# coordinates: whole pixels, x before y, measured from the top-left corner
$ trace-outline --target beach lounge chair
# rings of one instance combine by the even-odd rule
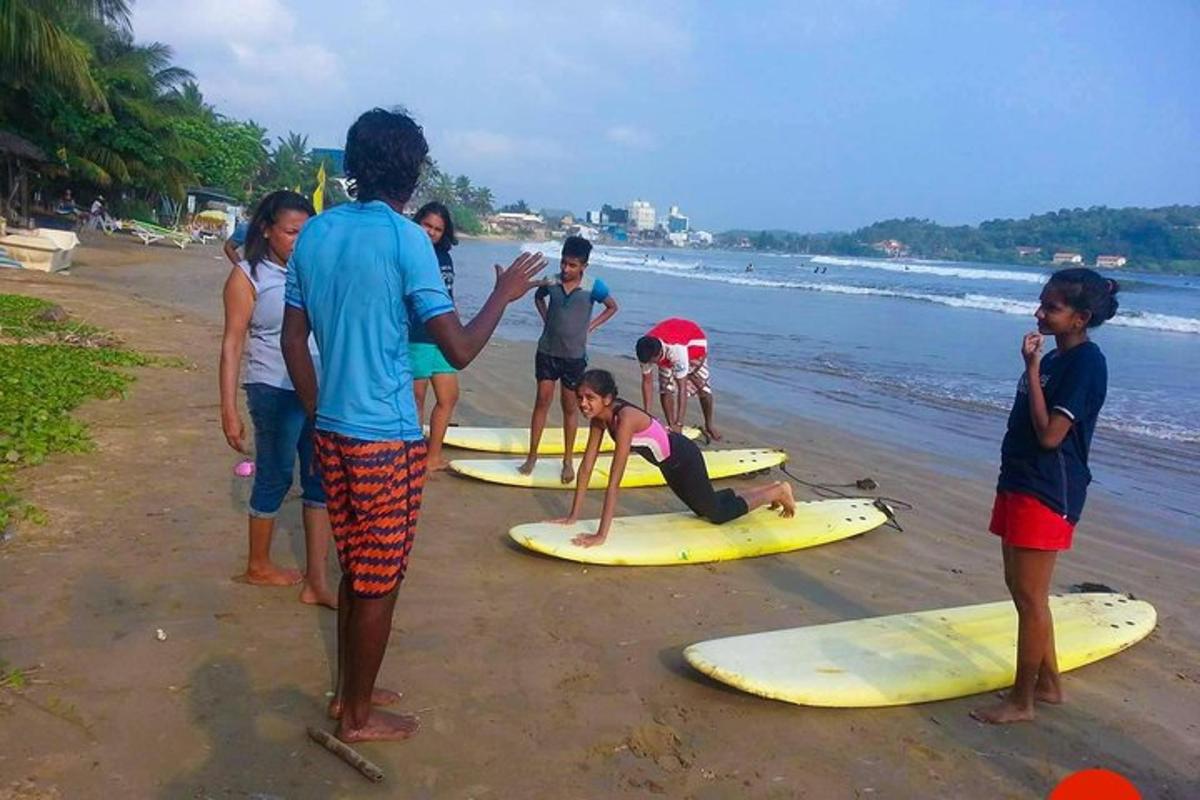
[[[136,220],[130,223],[131,232],[140,239],[147,246],[160,240],[165,240],[177,246],[181,249],[185,249],[188,244],[193,241],[189,233],[163,227]]]

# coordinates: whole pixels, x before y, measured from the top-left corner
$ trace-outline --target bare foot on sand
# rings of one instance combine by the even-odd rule
[[[564,463],[561,471],[560,478],[561,481],[564,485],[569,484],[575,480],[575,471],[572,463]]]
[[[372,705],[384,707],[397,704],[401,700],[403,693],[387,689],[378,687],[373,690],[371,700]],[[339,698],[335,697],[330,703],[328,707],[328,714],[331,719],[341,719],[343,711],[343,701]]]
[[[781,517],[788,518],[794,517],[796,509],[796,504],[791,484],[785,481],[780,481],[778,484],[778,493],[769,505],[770,509],[779,509]]]
[[[1043,679],[1039,674],[1039,679],[1035,688],[1034,697],[1035,701],[1056,705],[1063,704],[1066,699],[1057,676],[1050,679]]]
[[[703,432],[708,439],[712,441],[721,441],[723,437],[714,427],[704,427]]]
[[[331,591],[327,588],[315,588],[306,582],[304,583],[299,598],[302,603],[316,605],[321,605],[333,609],[337,609],[337,597],[336,593]]]
[[[990,724],[1006,724],[1033,720],[1035,715],[1032,707],[1026,708],[1016,705],[1007,699],[993,705],[971,711],[970,716],[978,721]]]
[[[430,462],[427,466],[427,472],[438,472],[447,470],[449,467],[449,461],[440,458],[435,462]]]
[[[304,578],[299,570],[281,568],[269,563],[267,567],[249,569],[244,573],[233,578],[234,581],[261,586],[287,586],[297,584]]]
[[[531,457],[518,467],[518,472],[524,475],[530,475],[532,472],[536,464],[536,457]]]
[[[345,743],[353,743],[367,741],[399,741],[411,737],[419,728],[419,719],[413,715],[391,713],[383,711],[372,711],[365,726],[355,729],[348,729],[343,719],[334,734]]]

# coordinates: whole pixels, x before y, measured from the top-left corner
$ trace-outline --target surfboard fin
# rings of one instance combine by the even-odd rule
[[[887,524],[893,527],[900,532],[904,532],[904,530],[897,520],[896,513],[892,506],[880,498],[876,498],[873,502],[874,507],[880,511],[886,516],[888,520]]]

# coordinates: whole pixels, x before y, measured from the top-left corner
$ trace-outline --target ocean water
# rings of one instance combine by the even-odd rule
[[[1035,329],[1032,314],[1049,271],[1012,265],[780,255],[712,250],[669,250],[600,246],[593,251],[589,273],[609,283],[621,312],[592,338],[593,349],[632,357],[633,342],[660,318],[683,315],[696,321],[708,332],[719,409],[732,406],[773,425],[795,415],[826,423],[895,450],[916,452],[955,472],[994,476],[1005,421],[1023,365],[1019,352],[1022,334]],[[1109,392],[1093,445],[1093,490],[1117,499],[1143,522],[1172,534],[1200,540],[1200,444],[1200,279],[1121,272],[1108,273],[1122,282],[1120,314],[1092,333],[1109,362]],[[555,270],[560,245],[552,242],[509,243],[465,242],[455,250],[458,301],[464,313],[472,313],[492,287],[492,263],[507,264],[522,249],[544,251]],[[500,335],[533,341],[540,334],[540,321],[529,298],[505,315]],[[638,374],[631,360],[629,374],[617,377],[632,385]]]

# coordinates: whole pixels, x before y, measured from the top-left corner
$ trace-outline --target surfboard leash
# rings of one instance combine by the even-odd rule
[[[791,479],[811,489],[819,494],[823,492],[830,495],[845,499],[854,499],[840,489],[853,488],[865,491],[872,491],[878,488],[877,482],[868,476],[848,484],[826,484],[808,481],[797,476],[789,470],[785,464],[779,464],[779,469]],[[906,501],[895,498],[876,495],[873,499],[873,505],[887,517],[887,525],[894,528],[900,532],[905,532],[897,518],[895,506],[901,507],[905,510],[913,510],[914,506]]]

